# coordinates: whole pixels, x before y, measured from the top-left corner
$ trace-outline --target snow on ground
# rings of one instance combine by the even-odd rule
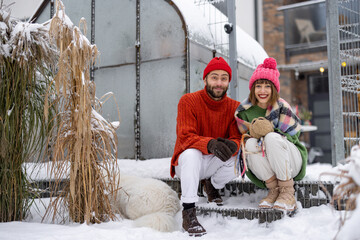
[[[235,218],[227,218],[211,216],[201,217],[197,218],[209,233],[200,239],[206,240],[215,239],[213,240],[226,239],[232,240],[245,239],[254,239],[299,240],[309,239],[326,240],[331,239],[335,236],[338,224],[338,216],[337,212],[332,211],[329,206],[322,206],[309,209],[300,209],[298,213],[292,218],[287,217],[269,224],[259,224],[257,220],[239,220]],[[133,228],[131,220],[122,219],[118,221],[92,225],[80,224],[68,224],[64,225],[44,223],[40,223],[40,215],[35,215],[32,219],[27,222],[20,222],[0,223],[0,239],[13,240],[53,240],[69,240],[74,239],[79,240],[112,239],[132,239],[136,240],[149,239],[156,239],[160,240],[165,239],[179,240],[184,239],[193,239],[183,232],[179,230],[171,233],[163,233],[147,228]],[[176,217],[180,227],[181,223],[181,212],[179,212]],[[43,199],[45,203],[49,199]]]
[[[334,211],[331,206],[325,205],[308,209],[302,209],[298,203],[299,209],[297,213],[294,217],[285,217],[282,219],[271,223],[259,224],[257,220],[241,220],[234,218],[211,215],[211,216],[201,216],[197,218],[209,233],[200,238],[204,240],[234,239],[251,239],[298,240],[311,239],[324,240],[333,239],[337,232],[339,224],[339,217],[342,212]],[[39,240],[67,240],[74,239],[79,240],[112,239],[132,239],[136,240],[147,239],[170,239],[174,240],[187,239],[192,239],[185,233],[180,230],[181,224],[181,211],[177,214],[176,218],[178,222],[179,230],[171,233],[163,233],[147,228],[136,228],[132,226],[133,221],[124,219],[120,219],[112,222],[90,225],[73,223],[64,225],[56,224],[51,224],[48,220],[41,224],[41,217],[44,213],[45,209],[44,207],[49,203],[49,199],[36,200],[36,207],[32,207],[31,212],[31,216],[25,222],[18,222],[0,223],[0,240],[30,240],[34,239]],[[170,157],[161,159],[153,159],[145,161],[123,160],[118,161],[121,172],[146,177],[169,178]],[[224,198],[224,208],[230,208],[235,206],[239,206],[249,208],[256,208],[258,202],[267,192],[260,189],[256,194],[245,194],[232,198]],[[318,164],[309,165],[307,169],[307,177],[303,180],[319,180],[320,173],[334,171],[330,164]],[[45,166],[41,167],[39,171],[30,171],[33,165],[28,163],[27,168],[29,173],[33,179],[46,179],[48,176]],[[202,205],[207,205],[204,199],[197,204]]]

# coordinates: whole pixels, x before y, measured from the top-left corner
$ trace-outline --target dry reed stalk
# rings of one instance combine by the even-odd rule
[[[324,173],[319,176],[328,175],[336,177],[337,177],[341,179],[341,183],[340,184],[336,186],[334,193],[331,199],[332,204],[338,206],[339,210],[343,210],[350,211],[355,209],[356,207],[356,198],[360,192],[360,186],[356,184],[352,177],[347,176],[348,172],[347,170],[340,170],[340,173]],[[341,209],[344,201],[346,201],[345,208],[346,209]]]
[[[359,183],[355,181],[352,175],[356,174],[354,170],[350,175],[350,169],[356,169],[359,171],[359,159],[355,159],[360,157],[360,145],[353,147],[351,151],[351,156],[350,156],[344,160],[347,164],[343,169],[339,168],[336,173],[327,173],[327,172],[320,174],[320,177],[325,176],[323,175],[333,176],[339,180],[339,184],[335,187],[333,195],[331,198],[331,203],[334,207],[337,206],[337,210],[341,210],[345,210],[344,214],[340,214],[340,222],[339,229],[334,239],[337,239],[339,233],[342,227],[349,218],[351,216],[350,211],[356,210],[356,203],[357,199],[360,195],[360,187]],[[328,193],[325,187],[323,186],[321,187]],[[345,202],[345,208],[343,209],[342,208]],[[357,171],[358,176],[360,172]],[[358,153],[355,152],[358,151]]]
[[[63,207],[68,208],[70,219],[75,222],[97,223],[116,219],[109,200],[109,195],[117,191],[118,183],[115,179],[117,169],[117,139],[114,127],[99,115],[91,105],[95,105],[94,83],[90,81],[90,68],[99,53],[95,45],[91,45],[78,28],[73,26],[64,11],[64,6],[61,1],[57,1],[57,11],[50,24],[50,37],[56,44],[59,50],[58,72],[54,79],[56,93],[59,98],[57,107],[60,113],[56,116],[57,126],[52,148],[53,160],[51,174],[57,181],[56,188],[60,188],[60,181],[65,178],[71,179],[62,194],[53,200],[44,217],[51,215],[53,222],[59,213],[63,213]],[[80,24],[85,24],[83,19]]]

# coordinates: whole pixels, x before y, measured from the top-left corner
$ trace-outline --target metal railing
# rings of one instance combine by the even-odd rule
[[[328,51],[329,73],[329,87],[331,120],[332,156],[333,165],[335,165],[342,159],[350,155],[351,147],[359,143],[360,137],[359,119],[360,113],[360,76],[359,72],[360,64],[360,0],[326,0],[327,14],[327,29]]]
[[[360,0],[338,0],[339,37],[340,41],[339,46],[339,50],[341,69],[341,85],[343,105],[343,110],[344,144],[345,156],[349,155],[352,146],[358,144],[360,139],[360,128],[359,124],[360,110],[360,75],[359,71],[360,65]]]

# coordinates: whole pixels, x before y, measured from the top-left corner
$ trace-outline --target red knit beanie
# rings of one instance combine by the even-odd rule
[[[231,81],[232,71],[230,67],[226,61],[221,57],[215,57],[209,62],[204,71],[203,76],[203,78],[204,80],[208,73],[210,73],[211,71],[218,70],[222,70],[226,71],[229,75],[229,82]]]
[[[251,91],[252,86],[256,80],[263,79],[265,79],[271,81],[274,85],[278,93],[279,91],[280,93],[280,87],[279,78],[280,74],[276,67],[277,67],[277,64],[275,59],[270,57],[271,58],[266,58],[263,63],[264,64],[259,64],[249,81],[249,88]]]

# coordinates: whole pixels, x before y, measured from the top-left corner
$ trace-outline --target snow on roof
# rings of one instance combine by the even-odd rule
[[[225,55],[228,55],[229,50],[227,44],[223,45],[221,44],[226,43],[229,41],[228,34],[226,34],[223,27],[226,21],[227,23],[227,17],[222,13],[212,4],[202,4],[198,7],[194,2],[194,0],[172,0],[179,9],[185,20],[185,22],[188,28],[190,40],[211,49],[215,49]],[[259,43],[238,26],[236,26],[236,30],[238,62],[251,68],[255,69],[257,65],[261,64],[268,55]],[[219,24],[213,24],[214,20]],[[72,24],[69,19],[69,24]]]
[[[190,40],[215,50],[215,46],[229,41],[228,36],[223,29],[224,23],[219,23],[218,27],[214,27],[213,22],[220,22],[228,18],[211,4],[207,4],[199,6],[195,5],[193,0],[173,0],[173,1],[183,15],[188,28]],[[238,26],[236,26],[237,49],[238,59],[239,62],[253,68],[262,63],[264,59],[268,57],[267,54],[260,44]],[[228,49],[227,45],[223,45],[222,53],[227,55]]]

